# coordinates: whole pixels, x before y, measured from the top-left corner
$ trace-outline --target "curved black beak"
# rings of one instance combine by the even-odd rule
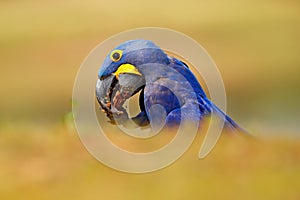
[[[128,120],[129,118],[125,108],[122,107],[125,101],[138,92],[145,86],[145,80],[143,76],[138,75],[134,74],[129,74],[125,73],[120,75],[119,73],[118,78],[113,74],[104,77],[100,77],[97,82],[96,87],[96,96],[100,106],[102,110],[110,120],[111,123],[116,124],[122,124]]]

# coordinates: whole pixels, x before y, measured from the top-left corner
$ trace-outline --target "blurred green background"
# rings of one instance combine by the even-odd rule
[[[300,80],[300,2],[295,0],[214,1],[136,1],[67,0],[39,1],[33,0],[23,1],[17,0],[9,1],[1,0],[0,5],[0,58],[1,66],[0,81],[1,100],[0,109],[0,196],[10,199],[24,198],[37,199],[69,198],[74,199],[150,199],[172,199],[227,198],[246,199],[243,194],[247,194],[250,199],[299,199],[299,162]],[[109,169],[98,163],[87,153],[80,143],[75,131],[62,121],[70,110],[73,83],[81,63],[91,50],[102,41],[114,34],[130,29],[149,26],[156,26],[174,29],[184,33],[193,38],[205,48],[215,61],[223,77],[227,93],[228,113],[248,130],[262,136],[274,136],[282,138],[286,142],[269,142],[250,145],[238,140],[238,147],[240,153],[236,152],[227,140],[216,151],[215,156],[204,161],[198,161],[196,147],[194,154],[159,172],[145,175],[133,175],[120,173]],[[243,153],[250,158],[245,162]],[[252,151],[255,147],[261,150]]]

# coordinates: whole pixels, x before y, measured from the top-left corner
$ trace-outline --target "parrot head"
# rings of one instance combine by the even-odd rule
[[[151,63],[168,64],[169,60],[168,55],[152,42],[147,40],[130,40],[118,46],[109,53],[105,59],[98,73],[98,79],[96,87],[96,93],[97,99],[102,109],[106,114],[112,123],[116,123],[120,124],[129,119],[127,112],[123,107],[124,102],[145,87],[147,74],[144,66]],[[142,113],[145,110],[144,105],[142,92],[141,91],[139,105]]]

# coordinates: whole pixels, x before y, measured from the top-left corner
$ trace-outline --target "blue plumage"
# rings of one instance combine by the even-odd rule
[[[96,90],[97,98],[101,106],[112,121],[124,122],[128,117],[126,112],[122,107],[123,103],[130,97],[123,95],[122,88],[130,88],[131,95],[141,90],[140,103],[141,113],[132,119],[138,124],[142,126],[150,123],[154,124],[156,123],[160,124],[164,123],[168,126],[178,125],[182,120],[189,121],[201,121],[202,118],[214,112],[224,120],[226,126],[232,129],[240,129],[237,124],[212,103],[207,97],[201,86],[194,75],[185,63],[175,58],[168,55],[151,41],[143,40],[132,40],[124,43],[117,47],[108,55],[100,69],[98,75],[98,81]],[[122,84],[123,80],[127,80],[126,84]],[[136,82],[144,84],[136,86]],[[116,89],[115,93],[110,90]]]

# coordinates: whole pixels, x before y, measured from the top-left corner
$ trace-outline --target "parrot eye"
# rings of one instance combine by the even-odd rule
[[[114,50],[113,52],[112,50],[110,57],[112,61],[116,62],[120,60],[122,56],[122,51],[120,50]]]

